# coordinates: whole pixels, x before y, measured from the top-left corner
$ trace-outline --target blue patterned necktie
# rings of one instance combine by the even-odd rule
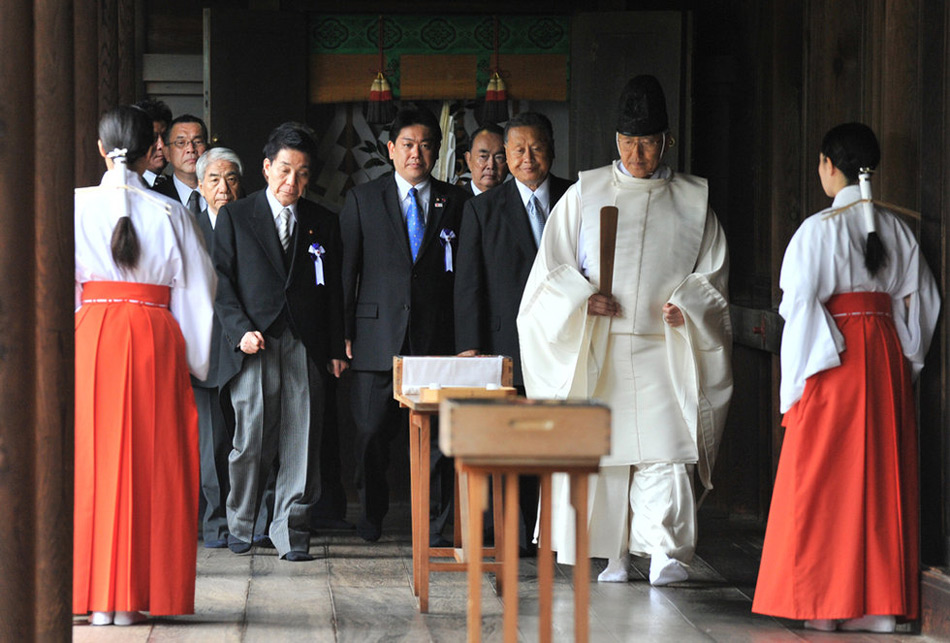
[[[540,247],[540,243],[545,222],[545,220],[541,212],[540,204],[536,196],[532,194],[527,204],[527,211],[532,230],[537,246]]]
[[[424,225],[417,200],[417,188],[411,187],[408,193],[410,198],[407,209],[407,225],[412,261],[416,260],[423,236],[424,230]]]

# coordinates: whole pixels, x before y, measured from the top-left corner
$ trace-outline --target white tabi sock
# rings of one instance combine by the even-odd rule
[[[880,633],[888,633],[896,631],[896,618],[892,615],[866,615],[862,617],[843,621],[839,625],[839,629],[847,631],[864,631]]]
[[[649,576],[651,585],[658,587],[667,585],[672,583],[684,581],[688,579],[688,574],[684,566],[678,560],[670,558],[663,552],[656,552],[651,557],[650,573]]]
[[[627,569],[628,568],[629,556],[624,553],[621,557],[608,559],[608,566],[598,575],[597,582],[627,582],[629,577]]]

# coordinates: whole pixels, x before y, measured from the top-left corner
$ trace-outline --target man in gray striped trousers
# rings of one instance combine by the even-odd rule
[[[302,197],[308,183],[315,146],[307,127],[287,122],[273,130],[264,149],[263,171],[268,187],[220,208],[215,228],[214,261],[219,278],[215,307],[223,330],[222,377],[228,378],[235,419],[235,434],[229,460],[231,490],[227,498],[228,546],[237,555],[250,551],[254,524],[270,470],[277,463],[274,517],[268,533],[281,558],[292,562],[314,560],[309,553],[309,513],[320,492],[319,454],[324,408],[324,385],[328,372],[338,378],[346,366],[343,336],[342,247],[338,217]]]

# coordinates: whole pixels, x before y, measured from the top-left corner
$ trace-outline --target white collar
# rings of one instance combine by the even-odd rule
[[[514,179],[525,208],[532,195],[536,197],[541,207],[545,214],[550,211],[550,172],[541,184],[533,191],[527,186],[518,180]]]
[[[417,199],[422,206],[423,195],[428,196],[428,192],[431,182],[429,177],[413,186],[396,172],[394,172],[394,177],[396,184],[400,202],[404,201],[408,194],[410,188],[415,187],[417,192]]]
[[[290,221],[296,221],[296,209],[297,205],[296,202],[288,206],[283,206],[276,198],[269,188],[265,188],[265,192],[268,203],[271,209],[273,218],[276,220],[282,210],[286,207],[290,210]]]
[[[183,182],[173,173],[172,176],[173,184],[179,196],[180,202],[187,207],[188,200],[193,191],[198,191],[199,197],[199,212],[207,208],[207,204],[197,187],[193,188],[190,187]]]
[[[672,174],[671,170],[666,164],[661,163],[650,177],[643,180],[656,179],[668,179]],[[623,164],[621,160],[616,161],[616,166],[621,173],[629,177],[634,178],[632,175]]]

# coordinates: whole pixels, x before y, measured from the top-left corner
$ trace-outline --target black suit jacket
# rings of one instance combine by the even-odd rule
[[[469,200],[463,213],[455,290],[455,327],[457,352],[477,348],[481,353],[507,355],[513,359],[515,385],[523,384],[516,319],[525,285],[536,255],[537,249],[529,220],[515,181],[511,180]],[[550,206],[551,210],[570,185],[569,181],[550,175]]]
[[[213,318],[212,337],[210,355],[210,364],[208,374],[204,381],[198,380],[193,377],[191,379],[193,385],[203,388],[217,388],[225,383],[218,380],[219,360],[221,352],[221,326],[216,313]],[[213,257],[214,239],[214,229],[211,224],[208,210],[204,210],[197,218],[197,224],[202,234],[209,256]]]
[[[219,211],[214,233],[214,263],[219,278],[215,303],[215,312],[223,330],[222,341],[227,349],[221,351],[219,381],[226,382],[239,372],[245,355],[237,346],[245,333],[254,330],[265,332],[282,316],[297,338],[303,342],[311,359],[320,368],[331,359],[345,359],[343,336],[343,307],[341,273],[342,251],[339,223],[335,215],[314,203],[301,198],[297,204],[297,220],[287,258],[281,248],[273,215],[264,190],[221,207]],[[308,250],[315,242],[324,248],[323,260],[325,285],[316,285],[314,262]]]
[[[454,354],[453,309],[454,272],[446,271],[443,231],[457,237],[450,241],[455,257],[463,204],[471,195],[463,189],[431,178],[430,200],[424,237],[416,261],[412,261],[406,225],[400,206],[395,178],[391,174],[352,188],[347,195],[340,217],[344,247],[343,285],[346,316],[346,337],[354,342],[352,366],[355,370],[385,371],[392,368],[392,356],[398,354],[427,355]]]
[[[168,176],[165,180],[151,187],[151,189],[176,201],[180,202],[179,194],[175,186],[173,176]],[[182,203],[187,208],[187,203]]]

